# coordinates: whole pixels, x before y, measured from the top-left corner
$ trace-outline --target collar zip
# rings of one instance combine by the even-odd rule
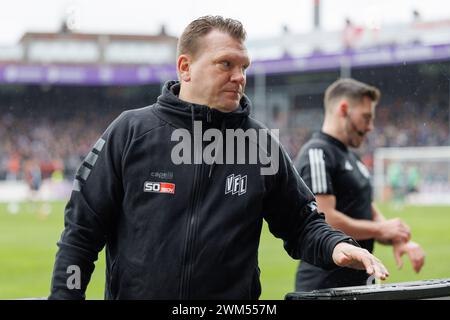
[[[212,121],[212,110],[209,108],[207,112],[207,123],[211,123]]]

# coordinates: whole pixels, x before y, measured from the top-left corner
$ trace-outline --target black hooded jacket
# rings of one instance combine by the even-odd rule
[[[99,252],[106,244],[106,299],[257,299],[261,292],[257,254],[263,218],[267,221],[273,235],[284,240],[284,246],[289,255],[296,259],[301,259],[324,268],[334,267],[332,252],[336,244],[342,241],[354,243],[351,239],[340,232],[332,230],[316,210],[314,197],[297,173],[288,157],[279,144],[279,169],[275,175],[261,175],[262,164],[207,164],[174,164],[171,157],[173,149],[179,142],[170,140],[175,129],[193,130],[193,121],[201,121],[204,130],[214,128],[223,133],[228,129],[266,129],[249,116],[249,100],[244,96],[241,100],[240,107],[233,113],[224,113],[204,106],[187,103],[178,99],[179,83],[171,80],[164,86],[162,94],[154,105],[124,112],[109,127],[97,142],[80,167],[76,176],[72,193],[65,210],[65,228],[59,241],[52,279],[50,299],[83,299]],[[79,268],[80,282],[76,282],[76,268]],[[257,144],[258,150],[265,147]]]

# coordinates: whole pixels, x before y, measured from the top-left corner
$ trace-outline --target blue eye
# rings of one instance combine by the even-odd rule
[[[223,61],[222,60],[221,65],[227,68],[229,68],[231,65],[232,64],[228,61]]]

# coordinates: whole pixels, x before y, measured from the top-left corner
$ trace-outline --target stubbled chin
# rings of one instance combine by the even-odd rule
[[[236,105],[228,106],[227,109],[230,113],[231,112],[235,111],[237,108],[238,110],[239,104],[234,104]]]
[[[227,103],[223,104],[219,107],[216,108],[223,112],[232,112],[236,110],[238,108],[239,104],[240,103]]]
[[[359,142],[359,138],[355,136],[353,137],[351,137],[348,141],[348,146],[352,148],[356,148],[358,147],[360,143]]]
[[[357,141],[353,141],[353,143],[352,147],[354,148],[358,148],[362,145],[363,139],[358,139]]]
[[[232,109],[232,110],[236,109],[239,105],[239,103],[240,99],[236,100],[237,99],[232,99],[228,100],[224,105],[228,108],[226,109]]]

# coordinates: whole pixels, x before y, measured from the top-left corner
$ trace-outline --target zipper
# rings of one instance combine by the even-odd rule
[[[200,201],[202,192],[203,173],[205,164],[201,164],[195,165],[194,170],[193,188],[192,186],[193,193],[190,205],[187,222],[187,227],[184,245],[184,250],[180,284],[179,291],[179,298],[182,300],[186,300],[190,299],[190,282],[193,266],[195,255],[195,246],[197,235],[196,229],[198,221],[198,205]]]
[[[196,243],[198,219],[198,207],[203,194],[204,169],[207,165],[203,163],[194,166],[193,192],[192,199],[190,204],[187,222],[187,227],[184,245],[184,250],[179,291],[179,298],[182,300],[186,300],[190,299],[190,282],[193,269],[194,261],[196,254]],[[208,124],[212,122],[212,110],[208,108],[206,116],[206,121]],[[200,154],[204,147],[204,142],[202,142],[202,150],[199,150]],[[203,159],[202,153],[199,158]],[[195,120],[193,115],[193,125]],[[194,148],[194,153],[197,152]],[[194,158],[195,160],[195,153]]]
[[[207,123],[211,123],[212,121],[212,110],[209,108],[207,111]]]
[[[113,300],[117,299],[116,298],[116,289],[117,285],[115,284],[116,278],[117,278],[115,274],[116,274],[117,264],[118,257],[116,257],[111,264],[111,267],[109,277],[109,288],[110,298]]]

